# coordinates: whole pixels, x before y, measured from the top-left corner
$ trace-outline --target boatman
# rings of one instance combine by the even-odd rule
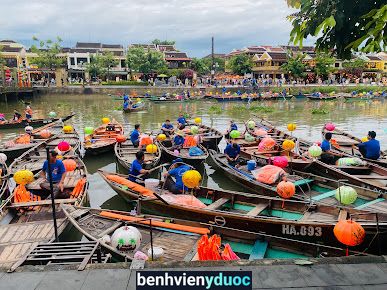
[[[136,182],[136,177],[141,174],[146,174],[150,171],[149,170],[143,169],[143,167],[145,155],[143,151],[138,151],[136,154],[136,158],[133,162],[130,169],[129,174],[129,180],[134,182],[135,180]]]
[[[21,121],[22,116],[18,111],[17,109],[14,109],[14,114],[12,120],[12,122],[17,122]]]
[[[140,124],[135,124],[135,128],[134,129],[131,133],[130,135],[130,139],[134,147],[137,148],[139,147],[140,139],[139,141],[140,133]]]
[[[226,147],[224,151],[225,154],[229,164],[233,166],[235,166],[239,164],[240,147],[239,144],[238,144],[234,141],[233,143],[229,143]]]
[[[321,161],[327,164],[331,165],[335,165],[336,160],[344,155],[337,153],[336,153],[331,150],[331,145],[332,133],[328,132],[325,135],[325,137],[320,146],[323,152],[321,155]]]
[[[64,193],[64,180],[66,176],[66,171],[62,160],[57,159],[58,152],[54,150],[51,150],[49,156],[50,167],[53,186],[53,192],[55,198],[67,198],[70,196],[66,193]],[[47,197],[50,191],[50,187],[48,171],[48,161],[46,160],[43,165],[41,173],[41,177],[45,179],[45,181],[39,185],[44,190],[45,190],[43,198]]]
[[[226,139],[230,139],[230,135],[229,137],[230,132],[234,130],[238,130],[238,128],[236,124],[235,124],[233,120],[230,120],[230,125],[227,131],[226,132],[225,137]]]
[[[177,149],[182,147],[183,146],[185,141],[184,137],[184,133],[180,130],[176,132],[173,141],[174,148],[176,148]]]
[[[27,120],[31,120],[32,118],[33,111],[32,110],[30,106],[28,105],[27,104],[25,111],[25,115]]]
[[[179,115],[179,119],[178,117],[177,121],[179,125],[184,125],[182,126],[186,125],[186,119],[181,112]]]
[[[174,132],[174,128],[169,119],[167,119],[163,124],[161,129],[164,134],[168,137]]]
[[[374,131],[368,131],[368,137],[367,135],[368,141],[367,141],[358,145],[359,150],[363,157],[364,157],[368,159],[376,160],[380,158],[380,142],[374,138],[376,138],[376,132]]]
[[[127,100],[125,100],[123,104],[123,109],[125,110],[129,109],[129,101]]]
[[[181,194],[184,192],[188,191],[188,189],[184,184],[182,180],[182,177],[185,172],[191,169],[188,165],[184,164],[181,158],[177,158],[172,162],[172,166],[170,168],[168,172],[164,173],[165,180],[164,187],[165,188],[169,191],[175,194]],[[175,181],[171,178],[175,178]]]

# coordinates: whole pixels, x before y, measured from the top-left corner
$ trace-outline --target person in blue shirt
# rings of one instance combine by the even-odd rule
[[[182,177],[185,172],[191,169],[190,166],[187,165],[183,163],[181,158],[179,158],[174,160],[168,172],[164,173],[165,180],[164,187],[165,188],[169,191],[175,194],[181,194],[184,192],[188,191],[188,189],[184,184],[182,180]],[[171,178],[174,177],[175,181]]]
[[[239,164],[240,147],[236,142],[232,143],[229,143],[226,147],[224,151],[225,154],[229,164],[233,166]]]
[[[174,130],[174,128],[169,119],[167,119],[163,124],[161,129],[164,134],[169,137],[173,132]]]
[[[144,159],[145,154],[144,153],[143,151],[138,151],[136,154],[136,158],[133,162],[130,169],[129,174],[129,180],[134,182],[135,180],[136,182],[136,177],[141,174],[146,174],[150,171],[148,170],[143,169]]]
[[[64,181],[66,174],[65,166],[61,160],[57,159],[58,154],[55,150],[51,150],[49,155],[50,169],[51,177],[53,185],[53,192],[55,198],[67,198],[69,197],[68,193],[64,193]],[[41,177],[46,180],[39,185],[44,191],[42,194],[36,194],[45,198],[49,195],[50,191],[50,186],[48,170],[48,161],[46,160],[43,165],[41,173],[40,172]]]
[[[234,130],[238,130],[238,128],[236,124],[235,124],[233,120],[230,120],[230,125],[228,129],[227,130],[225,135],[226,139],[230,139],[230,135],[229,137],[230,132]]]
[[[123,97],[124,101],[129,101],[129,96],[126,94],[125,93]]]
[[[332,133],[329,132],[325,134],[325,137],[320,146],[323,152],[322,153],[320,159],[321,157],[321,161],[327,164],[331,165],[335,165],[336,160],[344,155],[335,152],[331,150],[331,148],[332,150],[330,141],[332,138]]]
[[[179,115],[179,118],[177,120],[178,124],[185,125],[186,123],[186,119],[181,112]]]
[[[135,124],[135,128],[130,135],[130,139],[132,143],[135,148],[139,147],[139,143],[140,139],[139,141],[140,133],[140,124]]]
[[[183,132],[179,131],[177,131],[173,140],[174,149],[175,148],[181,148],[183,146],[184,142],[185,141]]]
[[[227,90],[226,87],[223,87],[222,90],[222,94],[225,94]]]
[[[379,141],[375,139],[376,137],[376,132],[374,131],[369,131],[367,136],[368,140],[368,141],[359,144],[358,146],[359,150],[363,157],[367,158],[368,159],[376,160],[380,158],[380,145]]]
[[[129,109],[129,104],[128,100],[125,100],[123,104],[123,109],[125,110]]]

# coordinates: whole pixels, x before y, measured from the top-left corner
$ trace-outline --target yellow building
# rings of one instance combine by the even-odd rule
[[[271,52],[265,51],[261,56],[255,55],[253,58],[254,65],[252,69],[255,78],[282,78],[284,73],[280,67],[287,61],[287,54],[284,52]]]

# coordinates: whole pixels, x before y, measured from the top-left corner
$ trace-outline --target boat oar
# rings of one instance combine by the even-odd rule
[[[152,172],[165,166],[169,165],[169,163],[166,163],[162,164],[154,168],[153,168],[150,170],[149,171],[147,174],[151,173]],[[141,178],[142,180],[142,178],[144,175],[145,174],[141,174],[137,176],[137,178]]]

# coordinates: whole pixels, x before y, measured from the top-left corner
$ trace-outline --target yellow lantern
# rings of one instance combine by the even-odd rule
[[[369,137],[362,137],[361,140],[362,142],[366,142],[369,141],[368,138]]]
[[[73,128],[72,126],[68,125],[67,125],[63,127],[63,132],[66,133],[72,133],[74,129]]]
[[[167,138],[165,134],[160,134],[157,136],[157,140],[162,141],[166,140],[166,138]]]
[[[202,178],[200,173],[198,171],[194,170],[188,170],[183,174],[182,179],[184,185],[189,188],[194,188],[199,186]]]
[[[149,153],[153,154],[157,153],[157,149],[158,149],[156,145],[154,144],[150,144],[146,146],[146,152]]]
[[[290,123],[287,125],[287,129],[291,132],[295,130],[296,130],[296,124],[292,123]]]
[[[293,149],[294,149],[295,145],[295,143],[291,140],[285,140],[282,145],[282,148],[287,151],[289,151]]]
[[[104,117],[103,119],[102,117],[102,122],[103,124],[107,124],[110,123],[110,119],[106,117]]]
[[[29,170],[21,170],[19,171],[18,171],[14,174],[13,178],[17,184],[24,185],[25,185],[34,181],[34,177],[33,173]]]
[[[141,102],[141,98],[137,98],[136,100],[137,102]]]
[[[196,117],[194,120],[195,123],[197,124],[201,124],[202,120],[200,117]]]
[[[57,155],[57,157],[56,158],[60,160],[63,160],[63,156],[61,155]]]

